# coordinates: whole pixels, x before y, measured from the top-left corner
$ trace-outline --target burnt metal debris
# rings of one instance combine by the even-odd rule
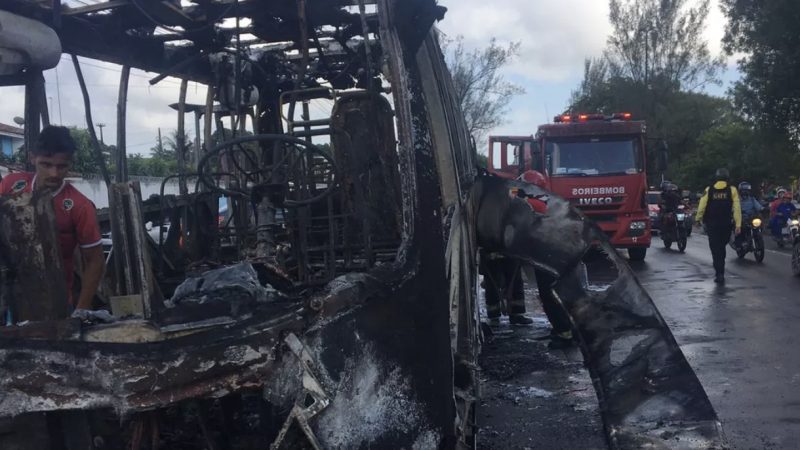
[[[572,279],[580,258],[597,236],[581,215],[554,196],[544,219],[509,203],[506,184],[476,174],[476,151],[466,128],[433,27],[446,11],[433,0],[209,0],[186,2],[163,0],[104,0],[72,7],[60,0],[3,0],[0,21],[21,17],[46,28],[6,50],[28,66],[0,66],[0,84],[26,85],[26,143],[30,145],[47,119],[42,71],[54,64],[49,58],[24,58],[42,48],[78,56],[120,64],[116,172],[107,174],[110,207],[97,215],[110,236],[106,279],[99,297],[109,303],[117,321],[98,325],[67,317],[46,199],[28,196],[0,200],[0,308],[11,311],[12,325],[0,328],[0,448],[265,448],[349,448],[360,447],[463,448],[475,445],[480,341],[476,262],[478,244],[510,254],[563,278],[554,287],[580,335],[602,401],[610,444],[619,448],[637,448],[642,443],[669,446],[668,435],[697,447],[719,443],[719,424],[704,393],[650,300],[618,259],[621,276],[603,295],[578,289]],[[137,182],[127,179],[125,140],[127,86],[131,68],[153,72],[152,85],[170,76],[183,80],[175,108],[180,131],[188,111],[205,127],[190,151],[182,136],[178,141],[179,194],[142,200]],[[186,104],[187,80],[208,85],[205,105]],[[322,117],[308,107],[321,98],[334,104]],[[505,199],[485,208],[484,195]],[[92,93],[81,84],[87,110]],[[518,216],[499,215],[507,207]]]
[[[563,307],[569,312],[596,389],[609,442],[612,448],[727,448],[721,424],[700,382],[685,358],[661,315],[626,263],[610,245],[601,230],[564,200],[535,186],[519,182],[487,177],[479,180],[474,187],[472,201],[476,206],[477,239],[480,245],[513,256],[553,275],[558,278],[552,288]],[[616,267],[617,277],[608,287],[591,289],[583,279],[582,259],[589,250],[598,246]],[[530,208],[518,192],[547,200],[547,215],[530,214]]]

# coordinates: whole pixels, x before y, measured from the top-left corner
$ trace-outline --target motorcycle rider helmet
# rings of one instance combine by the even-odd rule
[[[751,195],[752,187],[750,183],[746,182],[743,182],[739,183],[738,188],[739,193],[746,197]]]
[[[662,191],[668,191],[670,186],[672,183],[669,181],[663,181],[660,187]]]
[[[728,180],[730,176],[728,169],[724,168],[719,168],[718,170],[717,168],[715,175],[715,179],[718,181],[728,181]]]

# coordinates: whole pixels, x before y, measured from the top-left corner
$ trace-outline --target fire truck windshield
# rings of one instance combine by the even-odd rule
[[[640,173],[642,168],[640,153],[640,140],[636,138],[622,138],[618,137],[601,138],[593,137],[589,138],[552,140],[546,141],[546,162],[548,173],[552,176],[601,176],[635,174]]]

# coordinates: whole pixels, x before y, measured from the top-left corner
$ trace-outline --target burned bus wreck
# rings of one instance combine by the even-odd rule
[[[547,193],[477,174],[475,151],[458,107],[433,26],[446,12],[432,0],[213,0],[209,1],[107,0],[74,8],[55,1],[6,0],[0,10],[0,21],[28,22],[37,35],[29,41],[0,41],[0,50],[20,56],[1,60],[0,83],[26,85],[26,143],[32,143],[41,124],[48,123],[42,72],[58,61],[29,55],[38,51],[65,53],[121,64],[115,173],[106,173],[110,207],[99,214],[111,233],[106,296],[116,320],[108,323],[69,317],[52,222],[52,206],[47,194],[0,198],[0,309],[11,312],[13,323],[0,329],[0,447],[5,448],[389,448],[462,448],[475,446],[480,341],[476,257],[479,244],[549,271],[560,280],[553,287],[572,318],[598,391],[610,446],[635,449],[643,445],[707,448],[724,446],[718,420],[700,384],[651,301],[619,258],[620,278],[604,293],[586,291],[574,279],[584,252],[605,238],[573,208],[551,195],[548,216],[536,216],[512,192],[543,196]],[[204,144],[178,153],[180,195],[144,199],[126,172],[125,108],[130,67],[156,73],[154,84],[169,76],[183,80],[177,105],[179,137],[188,111],[203,119]],[[188,105],[185,95],[189,79],[209,86],[206,105]],[[334,102],[326,117],[313,117],[307,103],[320,97]],[[154,239],[144,230],[147,222],[172,224]],[[81,83],[91,132],[91,92]],[[230,212],[220,221],[220,198],[226,199]]]
[[[0,416],[2,448],[83,448],[255,448],[391,446],[431,447],[470,445],[475,433],[477,326],[472,259],[456,257],[448,269],[446,213],[463,199],[475,175],[474,152],[457,109],[432,25],[445,12],[432,1],[211,1],[190,5],[136,0],[74,7],[31,1],[3,2],[3,20],[24,20],[53,29],[63,52],[123,64],[118,121],[125,123],[126,72],[130,66],[156,73],[154,84],[167,75],[209,85],[208,103],[202,108],[207,143],[215,125],[225,138],[190,155],[178,152],[181,195],[141,202],[135,183],[126,181],[124,125],[119,127],[117,171],[109,177],[110,209],[105,213],[114,245],[108,264],[111,305],[132,314],[108,324],[90,324],[68,316],[56,247],[39,244],[52,241],[47,198],[26,196],[2,199],[4,302],[17,324],[0,329]],[[47,122],[40,64],[3,76],[4,84],[26,84],[26,133]],[[156,246],[144,231],[145,219],[168,218],[172,225]],[[330,117],[309,117],[308,101],[319,97],[334,101]],[[229,215],[218,224],[218,198],[228,199]],[[179,131],[186,111],[185,84],[178,102]],[[462,255],[470,245],[466,234],[452,254]],[[449,287],[448,270],[457,272],[458,289]],[[330,152],[314,144],[322,135],[330,144]],[[87,108],[92,95],[84,86]]]

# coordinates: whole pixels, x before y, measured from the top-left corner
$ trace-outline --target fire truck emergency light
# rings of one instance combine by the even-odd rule
[[[568,123],[577,122],[598,121],[603,120],[607,121],[616,120],[623,120],[627,121],[632,119],[632,114],[627,112],[615,113],[608,116],[601,114],[585,114],[571,115],[567,114],[555,116],[553,121],[556,123]]]

